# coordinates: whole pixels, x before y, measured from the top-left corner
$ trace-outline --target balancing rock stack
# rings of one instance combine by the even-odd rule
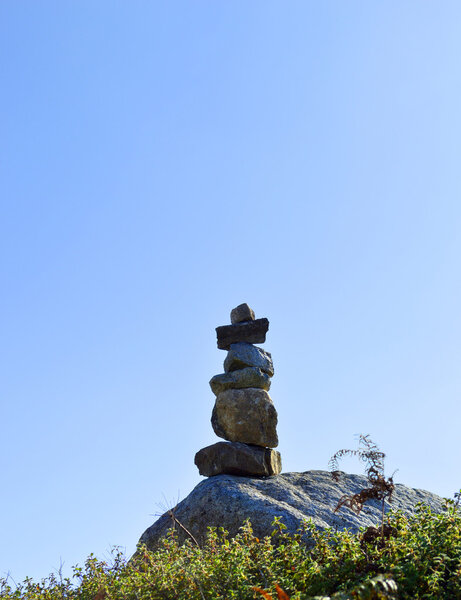
[[[229,351],[223,365],[225,373],[214,376],[210,382],[210,386],[216,397],[215,405],[212,413],[211,422],[216,435],[226,440],[201,449],[195,456],[195,463],[199,469],[200,474],[208,477],[222,474],[241,475],[256,477],[275,475],[281,473],[281,460],[280,453],[272,449],[278,446],[277,427],[277,413],[269,394],[270,380],[274,373],[271,354],[252,344],[264,342],[270,324],[266,318],[256,319],[253,310],[246,304],[242,304],[231,311],[231,325],[216,327],[218,348]]]

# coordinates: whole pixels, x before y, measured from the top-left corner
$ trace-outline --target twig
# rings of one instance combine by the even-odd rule
[[[169,515],[172,519],[175,524],[179,525],[192,540],[196,545],[196,546],[200,548],[200,546],[198,542],[191,532],[178,520],[174,513],[174,510],[171,509],[167,511]]]

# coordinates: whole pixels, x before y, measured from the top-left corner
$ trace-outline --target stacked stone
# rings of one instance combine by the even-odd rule
[[[200,474],[208,477],[220,474],[245,475],[254,477],[275,475],[281,472],[281,460],[280,453],[272,449],[278,446],[277,427],[277,413],[268,392],[274,371],[271,354],[253,344],[265,342],[269,322],[266,318],[256,319],[253,310],[246,304],[242,304],[231,311],[231,325],[216,327],[218,348],[228,351],[224,364],[225,373],[214,376],[210,381],[210,386],[217,399],[210,419],[216,435],[226,440],[201,449],[195,456],[195,463],[199,469]]]

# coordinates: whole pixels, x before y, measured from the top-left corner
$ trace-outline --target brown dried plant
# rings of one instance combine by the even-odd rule
[[[290,600],[289,596],[285,593],[283,589],[276,583],[275,586],[277,594],[278,600]],[[273,596],[269,593],[259,587],[255,586],[254,585],[252,589],[256,592],[260,593],[266,600],[273,600]]]
[[[386,500],[390,502],[395,488],[393,480],[393,475],[387,479],[384,474],[384,461],[385,455],[371,439],[369,435],[360,434],[359,439],[359,446],[357,450],[341,449],[332,456],[329,462],[329,466],[333,477],[338,482],[340,477],[339,464],[339,460],[346,456],[355,456],[366,465],[365,473],[369,482],[371,487],[363,489],[359,492],[350,496],[344,495],[341,497],[335,509],[336,513],[342,506],[346,506],[358,514],[360,513],[364,505],[367,501],[375,499],[381,501],[382,505],[381,534],[384,535],[384,504]]]

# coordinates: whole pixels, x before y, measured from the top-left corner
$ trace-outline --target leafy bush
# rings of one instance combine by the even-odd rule
[[[128,561],[115,549],[111,563],[100,561],[91,554],[83,567],[74,567],[72,579],[52,575],[38,583],[28,579],[21,585],[12,587],[7,579],[0,580],[0,597],[6,600],[248,600],[264,597],[255,587],[264,591],[267,597],[277,598],[276,583],[291,600],[306,600],[315,596],[342,599],[353,598],[367,600],[379,598],[461,600],[461,515],[455,502],[448,500],[443,514],[434,514],[426,506],[419,506],[414,516],[409,519],[398,512],[388,514],[389,535],[386,539],[330,529],[320,532],[310,521],[295,535],[288,535],[281,521],[275,520],[273,536],[262,539],[256,538],[248,521],[236,537],[231,540],[223,529],[211,529],[202,548],[189,541],[180,546],[173,531],[162,542],[162,547],[153,553],[140,546],[135,557]],[[304,543],[306,534],[312,538],[311,546]]]

